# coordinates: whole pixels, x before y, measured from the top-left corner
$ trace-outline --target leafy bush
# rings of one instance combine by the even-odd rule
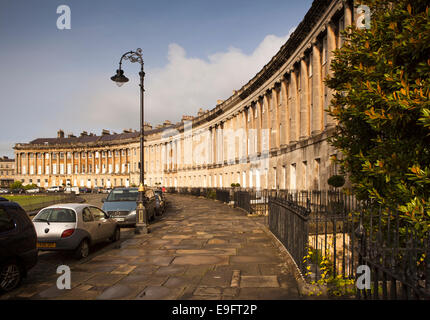
[[[343,176],[339,175],[333,175],[335,176],[331,176],[328,180],[328,184],[336,188],[342,187],[345,183],[345,178]]]
[[[362,30],[350,27],[343,33],[345,40],[344,45],[335,52],[335,58],[332,63],[333,76],[326,80],[327,85],[336,92],[328,110],[329,114],[339,122],[335,133],[329,140],[344,156],[338,160],[344,171],[348,173],[355,192],[360,199],[372,199],[381,205],[384,213],[388,215],[391,210],[401,210],[402,223],[411,224],[419,232],[427,232],[430,226],[430,39],[429,7],[427,0],[400,0],[396,1],[376,0],[361,0],[361,4],[369,6],[371,10],[371,28]]]
[[[10,183],[10,188],[13,189],[22,189],[23,187],[22,182],[20,181],[14,181],[11,185]]]
[[[216,199],[216,191],[212,189],[210,189],[207,193],[207,198],[212,199]]]

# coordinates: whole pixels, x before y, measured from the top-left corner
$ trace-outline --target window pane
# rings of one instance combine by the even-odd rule
[[[0,208],[0,233],[9,231],[14,229],[15,227],[14,221],[10,218],[6,211],[2,208]]]
[[[99,209],[95,207],[91,207],[90,209],[95,221],[99,221],[105,219],[105,217],[104,212]]]
[[[94,221],[93,216],[92,216],[90,211],[89,208],[84,208],[82,213],[83,221],[85,222],[89,222]]]
[[[76,222],[76,216],[74,211],[70,209],[58,208],[48,208],[50,209],[45,209],[40,212],[34,219],[34,221],[42,221],[46,220],[50,222]]]

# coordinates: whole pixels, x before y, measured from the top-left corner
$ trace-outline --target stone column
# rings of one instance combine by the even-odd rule
[[[57,162],[56,175],[60,175],[60,151],[57,151],[57,160],[56,158]]]
[[[275,129],[272,125],[272,116],[273,100],[272,102],[273,96],[270,89],[269,90],[268,89],[263,97],[264,105],[266,106],[265,111],[264,118],[262,118],[263,123],[265,123],[261,126],[264,128],[264,138],[262,135],[262,140],[264,145],[262,145],[262,151],[267,152],[272,148],[272,145],[274,140],[272,136],[272,130]]]
[[[304,57],[301,58],[300,65],[301,88],[300,103],[300,135],[299,139],[301,140],[306,138],[309,134],[309,110],[308,87],[308,83],[309,79],[308,74],[308,67],[306,61]]]
[[[322,80],[321,65],[321,54],[320,47],[316,39],[312,44],[312,107],[312,113],[311,135],[318,134],[323,130],[323,118],[322,116],[324,111],[323,106],[322,86],[323,84]]]
[[[96,152],[100,153],[99,154],[99,160],[98,158],[99,162],[98,160],[99,164],[98,163],[99,170],[99,175],[103,174],[102,173],[102,159],[101,161],[102,157],[102,154],[100,150]]]
[[[335,28],[334,23],[330,21],[327,25],[327,61],[328,75],[332,76],[333,72],[330,67],[331,63],[334,58],[334,54],[333,52],[336,48],[336,41]],[[335,122],[333,118],[327,113],[326,114],[326,128],[334,127],[335,123]],[[333,96],[333,90],[327,87],[327,106],[324,107],[328,107]]]
[[[280,143],[281,147],[282,147],[286,146],[289,142],[289,109],[287,88],[288,86],[286,79],[283,79],[281,82],[280,91],[280,95],[282,95],[282,105],[280,106],[281,110],[281,118],[282,130],[280,133]]]
[[[352,9],[350,5],[349,1],[345,1],[344,4],[344,18],[345,28],[353,24],[352,17]]]
[[[256,109],[257,117],[256,119],[254,118],[256,125],[254,128],[256,128],[257,142],[257,147],[256,149],[257,153],[261,153],[262,147],[262,127],[263,123],[262,118],[263,120],[262,109],[262,102],[263,97],[260,97],[257,102],[256,105]]]
[[[16,153],[15,160],[15,170],[14,174],[17,175],[19,174],[19,161],[20,163],[19,157],[20,159],[19,153]]]
[[[273,132],[271,143],[271,149],[278,149],[280,145],[280,126],[279,111],[278,90],[278,86],[276,83],[273,89],[272,87],[272,104],[273,110],[272,114],[271,129]]]
[[[297,78],[297,74],[295,70],[291,70],[291,79],[289,92],[290,92],[290,106],[289,110],[290,116],[290,141],[288,142],[292,143],[296,142],[298,137],[297,132]]]
[[[243,153],[244,154],[240,155],[242,158],[247,159],[245,158],[249,155],[248,144],[248,127],[247,114],[249,111],[249,109],[248,108],[244,108],[242,112],[243,130]]]

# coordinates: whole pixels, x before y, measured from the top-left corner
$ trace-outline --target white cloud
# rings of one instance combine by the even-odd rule
[[[268,34],[251,55],[244,54],[240,49],[232,47],[225,52],[220,52],[210,55],[206,61],[199,59],[187,57],[185,49],[177,44],[170,44],[168,52],[168,64],[163,68],[150,71],[146,85],[147,89],[145,95],[147,103],[146,110],[151,122],[158,123],[167,119],[176,122],[185,114],[195,115],[200,107],[211,109],[215,106],[218,99],[224,100],[231,96],[233,90],[238,90],[252,78],[275,55],[291,34],[292,29],[288,35],[281,37]]]
[[[272,35],[267,35],[254,51],[249,56],[237,48],[232,47],[223,52],[218,52],[208,56],[206,60],[188,57],[185,49],[174,43],[169,45],[168,52],[168,64],[162,68],[146,70],[145,85],[145,120],[155,125],[167,120],[174,122],[180,121],[182,115],[196,115],[199,108],[210,109],[215,107],[217,99],[225,100],[232,95],[233,90],[238,90],[268,63],[286,41],[293,30],[288,35],[280,37]],[[100,79],[107,79],[107,75],[95,75],[86,85],[86,93],[81,92],[77,98],[64,102],[67,103],[64,129],[76,132],[82,130],[91,131],[98,134],[103,127],[118,132],[125,128],[139,129],[139,109],[138,80],[136,76],[128,71],[127,76],[132,77],[129,84],[118,89],[111,81],[100,82]]]

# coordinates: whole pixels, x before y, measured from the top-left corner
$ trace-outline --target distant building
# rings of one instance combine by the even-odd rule
[[[15,160],[11,159],[6,156],[2,157],[0,157],[0,187],[9,187],[10,184],[14,182],[15,172]]]
[[[315,0],[302,21],[276,55],[251,79],[242,88],[233,91],[233,95],[225,100],[218,100],[214,108],[207,111],[201,108],[196,117],[185,115],[177,125],[167,121],[153,129],[149,124],[145,124],[145,183],[150,186],[161,185],[168,187],[230,187],[231,183],[240,183],[241,187],[263,189],[326,189],[329,176],[337,173],[337,169],[330,159],[339,153],[326,140],[333,134],[336,122],[325,112],[334,93],[324,83],[324,78],[333,73],[329,66],[334,57],[333,51],[342,46],[343,38],[341,32],[355,21],[353,1],[329,0]],[[125,186],[139,183],[139,133],[128,129],[120,134],[112,134],[106,130],[99,136],[83,132],[78,138],[70,134],[67,138],[60,129],[57,138],[42,138],[14,145],[17,170],[16,178],[25,183],[35,183],[43,187],[64,184],[93,187],[98,186]]]

